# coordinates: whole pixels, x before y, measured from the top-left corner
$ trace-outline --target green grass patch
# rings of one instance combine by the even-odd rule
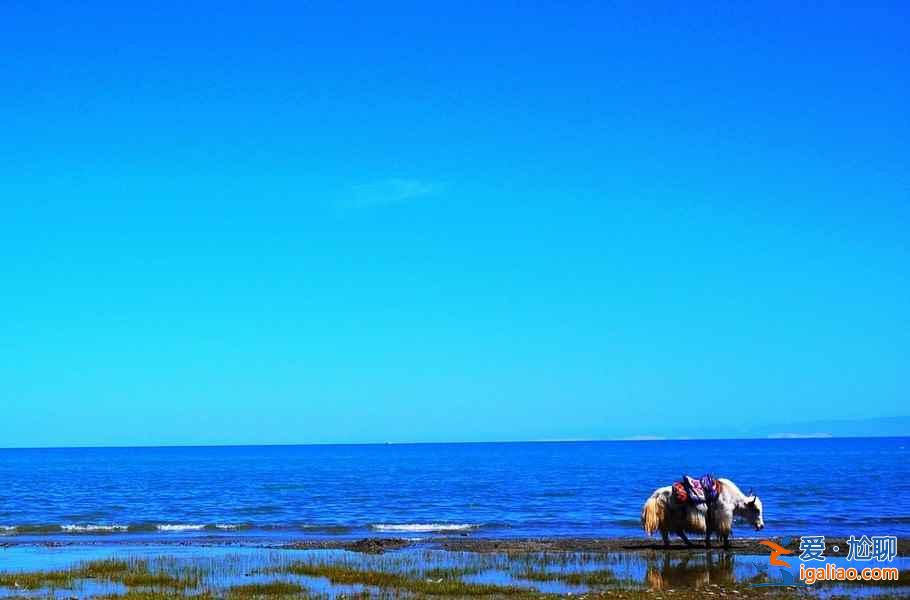
[[[14,573],[0,573],[0,587],[26,590],[72,588],[78,581],[93,579],[122,584],[128,587],[146,587],[176,589],[184,589],[197,587],[201,580],[197,572],[189,570],[179,576],[163,571],[151,569],[147,560],[129,560],[107,559],[82,563],[72,568],[60,570]]]
[[[455,567],[440,567],[427,569],[422,572],[422,576],[426,579],[430,579],[434,580],[441,579],[454,579],[477,574],[484,570],[479,567],[469,566],[459,566]]]
[[[215,600],[215,596],[208,592],[204,592],[199,594],[187,594],[183,592],[173,590],[169,591],[130,590],[123,594],[117,594],[97,596],[91,597],[95,600]]]
[[[271,581],[273,582],[247,584],[231,587],[227,593],[227,597],[236,600],[262,598],[268,598],[294,596],[304,596],[307,592],[306,588],[299,584],[293,582],[279,581]]]
[[[74,580],[72,572],[67,570],[61,570],[59,571],[31,572],[21,573],[0,573],[0,587],[16,589],[34,590],[44,588],[61,588],[71,586]]]

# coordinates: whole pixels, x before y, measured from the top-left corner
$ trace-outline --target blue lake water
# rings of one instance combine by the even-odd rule
[[[875,534],[910,536],[910,438],[852,439],[680,441],[478,444],[0,450],[0,535],[7,539],[92,536],[152,537],[243,536],[301,537],[374,535],[424,537],[436,534],[486,536],[591,536],[641,535],[638,522],[641,504],[654,489],[678,479],[681,474],[710,472],[734,480],[745,492],[751,488],[763,499],[767,534],[822,534],[832,536]],[[756,535],[744,526],[737,529],[740,536]]]

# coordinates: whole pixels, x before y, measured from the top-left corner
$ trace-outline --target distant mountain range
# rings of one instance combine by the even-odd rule
[[[877,437],[910,436],[910,416],[886,417],[864,419],[822,420],[803,423],[796,423],[779,426],[756,428],[755,433],[761,437]]]
[[[624,436],[619,439],[637,440],[664,439],[770,438],[783,439],[810,438],[849,437],[893,437],[910,436],[910,416],[898,416],[861,419],[832,419],[802,422],[795,422],[750,426],[735,428],[708,427],[698,428],[680,428],[663,432],[646,432],[638,435]]]

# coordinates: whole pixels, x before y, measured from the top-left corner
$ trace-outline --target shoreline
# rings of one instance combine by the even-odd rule
[[[55,548],[78,547],[239,547],[282,550],[345,550],[362,553],[377,554],[408,548],[435,549],[459,552],[486,553],[534,553],[553,552],[576,553],[632,553],[665,552],[675,554],[699,554],[707,551],[731,554],[763,555],[770,551],[758,542],[768,539],[780,544],[782,540],[780,536],[734,538],[727,550],[715,542],[709,550],[700,542],[688,547],[677,540],[665,548],[658,538],[624,536],[595,538],[575,537],[533,537],[517,538],[495,537],[439,536],[416,539],[382,536],[370,536],[358,538],[328,538],[266,539],[238,536],[163,537],[131,539],[127,536],[110,535],[71,539],[6,539],[0,542],[0,549],[16,547],[38,547]],[[848,546],[844,537],[827,537],[827,554],[833,557],[846,556]],[[910,556],[910,539],[899,537],[897,541],[898,557]],[[798,553],[799,536],[792,536],[788,547]]]

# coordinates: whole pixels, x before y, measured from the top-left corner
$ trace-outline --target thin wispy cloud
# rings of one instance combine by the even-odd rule
[[[442,188],[440,184],[423,180],[410,178],[390,178],[351,186],[339,200],[339,208],[350,209],[366,208],[399,204],[411,202],[435,195],[440,192]]]

